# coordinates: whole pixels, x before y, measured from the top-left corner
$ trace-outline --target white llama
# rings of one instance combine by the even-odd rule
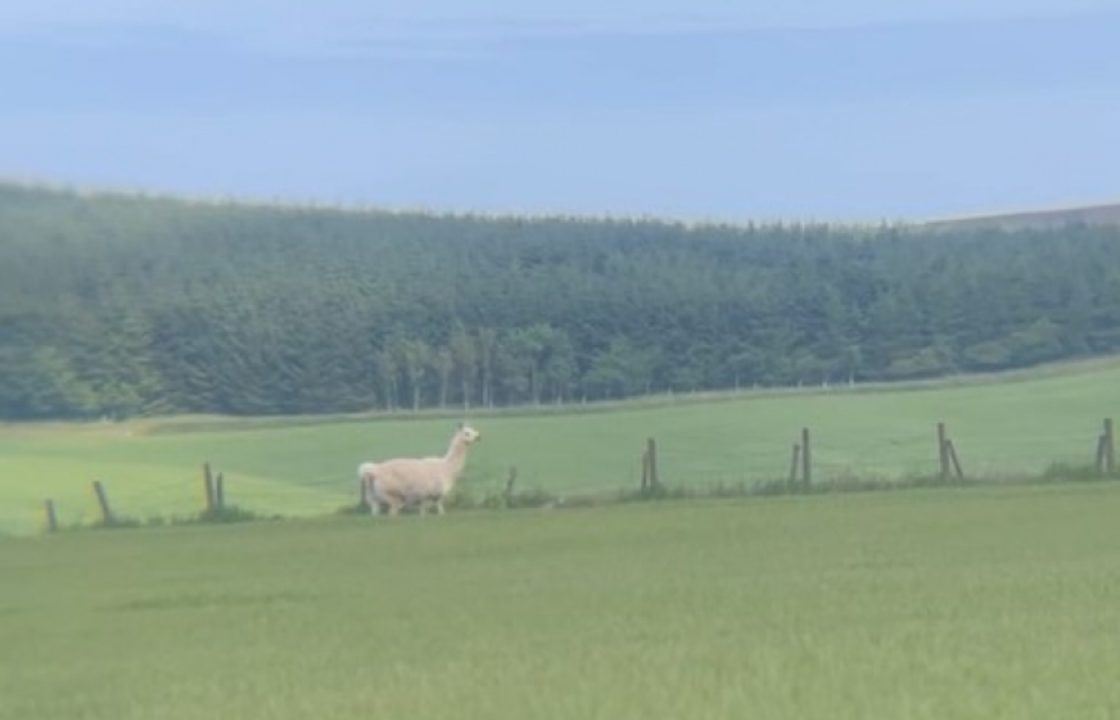
[[[460,424],[453,436],[446,454],[442,457],[410,458],[398,458],[376,463],[369,462],[361,464],[358,471],[360,479],[364,486],[371,513],[376,515],[382,505],[387,506],[390,515],[396,515],[405,505],[416,505],[421,516],[429,504],[434,504],[439,515],[444,513],[443,500],[452,489],[465,466],[468,447],[480,438],[480,433],[471,427]]]

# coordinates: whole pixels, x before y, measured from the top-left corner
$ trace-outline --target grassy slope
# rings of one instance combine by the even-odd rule
[[[379,523],[360,517],[294,522],[68,534],[0,542],[0,718],[189,718],[208,717],[580,718],[999,718],[1112,717],[1120,713],[1120,645],[1115,641],[1120,595],[1120,484],[1100,483],[619,506],[562,512],[477,513]]]
[[[464,485],[480,490],[498,487],[510,465],[519,467],[521,486],[561,492],[611,491],[636,484],[643,438],[652,435],[659,439],[663,477],[671,484],[753,481],[784,476],[791,446],[805,423],[813,428],[817,478],[854,474],[892,477],[932,473],[936,465],[934,423],[945,419],[967,472],[988,475],[1040,472],[1053,461],[1090,463],[1102,416],[1120,416],[1120,358],[992,381],[894,391],[748,394],[700,403],[621,406],[609,412],[492,415],[473,419],[485,437],[471,459]],[[441,453],[453,426],[448,419],[445,418],[263,422],[253,420],[203,423],[92,425],[0,426],[0,531],[25,534],[38,528],[42,498],[55,498],[64,522],[92,521],[97,515],[88,481],[104,479],[119,513],[140,517],[191,513],[201,505],[200,464],[207,459],[227,474],[231,501],[260,512],[292,514],[325,513],[355,499],[354,469],[360,461],[388,456]]]

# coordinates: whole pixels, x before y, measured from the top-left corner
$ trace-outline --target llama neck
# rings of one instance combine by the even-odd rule
[[[460,475],[466,463],[467,451],[467,445],[457,433],[453,438],[444,459],[450,471],[450,478],[452,482]]]

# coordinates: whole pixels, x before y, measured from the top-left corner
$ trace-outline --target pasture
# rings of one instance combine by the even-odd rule
[[[362,516],[220,526],[70,533],[0,541],[0,718],[168,719],[209,717],[300,718],[874,718],[1106,718],[1120,714],[1120,647],[1114,632],[1120,621],[1120,484],[1102,482],[797,497],[631,504],[573,510],[476,513],[376,522]]]
[[[1120,357],[1001,375],[899,387],[733,393],[719,396],[662,398],[599,408],[593,406],[470,414],[484,438],[472,451],[461,487],[479,495],[500,488],[511,465],[519,469],[518,487],[561,494],[610,493],[637,486],[645,437],[658,439],[662,480],[671,486],[749,483],[785,477],[791,449],[803,425],[813,428],[815,479],[858,476],[891,479],[936,473],[935,422],[946,421],[968,475],[990,478],[1038,474],[1052,463],[1091,464],[1102,417],[1120,415]],[[195,418],[83,424],[0,425],[0,533],[29,534],[42,528],[42,500],[54,498],[62,524],[91,523],[99,516],[89,482],[103,480],[117,513],[140,519],[194,514],[202,505],[201,464],[208,460],[227,475],[229,502],[259,513],[308,516],[327,514],[356,499],[356,468],[361,461],[404,455],[443,454],[457,416],[420,417],[225,419]]]

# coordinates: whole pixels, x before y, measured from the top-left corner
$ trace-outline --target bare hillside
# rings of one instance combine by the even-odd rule
[[[994,227],[1009,230],[1032,228],[1045,229],[1074,224],[1095,225],[1120,225],[1120,203],[1080,207],[1000,214],[970,216],[933,221],[923,224],[926,228],[955,230]]]

